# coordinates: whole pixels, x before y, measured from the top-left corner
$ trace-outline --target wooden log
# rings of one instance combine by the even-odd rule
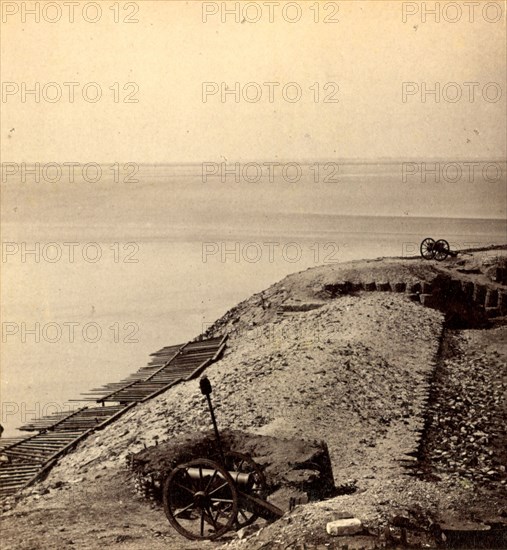
[[[391,285],[394,292],[405,292],[407,286],[405,282],[396,282]]]
[[[498,291],[495,289],[488,289],[486,293],[485,302],[485,307],[488,308],[496,308],[498,303]]]
[[[482,285],[476,284],[474,286],[473,300],[477,305],[484,306],[486,294],[486,287]]]
[[[391,290],[389,282],[378,282],[377,281],[376,286],[377,291],[389,291]]]

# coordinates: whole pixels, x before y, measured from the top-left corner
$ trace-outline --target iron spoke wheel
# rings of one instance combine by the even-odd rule
[[[420,252],[422,257],[427,260],[432,260],[435,256],[435,240],[431,238],[425,238],[421,243],[420,248]]]
[[[198,459],[176,466],[165,481],[163,494],[164,508],[165,513],[171,525],[181,534],[187,538],[194,540],[205,539],[212,540],[220,537],[232,528],[235,524],[238,511],[238,497],[234,481],[228,472],[220,465],[208,459]]]
[[[437,261],[441,261],[445,260],[450,253],[450,248],[449,244],[446,240],[442,239],[439,239],[435,244],[435,258]]]
[[[267,486],[265,477],[263,472],[259,466],[250,456],[232,451],[225,454],[226,467],[228,471],[251,474],[251,486],[247,492],[264,500],[267,496]],[[238,512],[233,528],[238,529],[250,525],[258,519],[258,515],[253,513],[241,506],[241,500],[238,504]]]

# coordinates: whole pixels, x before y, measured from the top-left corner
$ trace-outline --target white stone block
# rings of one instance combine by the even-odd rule
[[[348,518],[346,519],[341,519],[330,522],[327,523],[326,530],[329,535],[334,536],[353,535],[358,533],[362,531],[362,524],[360,520],[356,518]]]

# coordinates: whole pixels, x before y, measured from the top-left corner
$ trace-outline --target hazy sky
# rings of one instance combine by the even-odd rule
[[[471,16],[463,3],[457,22],[445,22],[458,16],[452,9],[441,13],[438,24],[430,13],[424,23],[421,3],[411,2],[403,22],[402,1],[358,1],[320,2],[318,24],[315,2],[298,2],[301,20],[291,23],[286,19],[299,17],[295,7],[254,2],[238,24],[233,13],[222,22],[221,3],[190,1],[142,1],[118,4],[119,15],[112,10],[113,2],[101,2],[102,14],[96,23],[85,22],[80,3],[70,24],[66,7],[58,23],[47,22],[57,13],[54,7],[42,12],[39,24],[31,14],[22,22],[21,3],[3,2],[2,49],[2,80],[7,94],[2,101],[2,161],[158,162],[260,159],[294,159],[406,157],[433,158],[505,158],[506,145],[506,53],[505,2],[492,3],[505,10],[499,22],[494,6],[483,15],[484,1]],[[219,92],[202,101],[203,81],[211,92],[221,87],[259,83],[245,90],[251,100],[260,89],[260,101],[249,103],[241,94],[237,103],[231,93],[222,101]],[[85,83],[98,82],[103,93],[95,104],[81,98]],[[32,95],[21,97],[21,87],[32,88],[37,81],[41,87],[39,104]],[[422,87],[433,88],[438,81],[441,88],[439,104],[429,93],[422,102]],[[126,94],[137,89],[137,103],[122,103]],[[65,82],[76,82],[74,103],[68,101],[69,87]],[[402,82],[413,82],[408,94],[402,102]],[[265,82],[274,82],[272,103]],[[300,86],[301,100],[289,102]],[[63,98],[52,103],[45,98],[54,99],[60,89]],[[129,17],[140,22],[128,24],[120,21]],[[281,94],[284,84],[297,83],[285,89],[287,99]],[[85,16],[95,18],[95,10],[89,9]],[[203,23],[203,8],[211,13]],[[120,91],[120,102],[114,102],[114,93]],[[93,99],[95,86],[86,89]],[[326,16],[339,22],[321,22]],[[322,102],[326,96],[339,102]],[[463,97],[453,102],[459,89]],[[499,90],[502,95],[498,101],[493,101]],[[122,90],[129,81],[136,85]],[[249,22],[260,15],[259,22]]]

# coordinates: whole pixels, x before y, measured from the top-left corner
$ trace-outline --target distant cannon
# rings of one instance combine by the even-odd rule
[[[450,245],[445,239],[441,239],[436,241],[432,238],[425,238],[421,243],[420,248],[420,252],[422,257],[427,260],[431,260],[434,259],[438,261],[443,261],[449,256],[457,257],[457,252],[450,251]]]

